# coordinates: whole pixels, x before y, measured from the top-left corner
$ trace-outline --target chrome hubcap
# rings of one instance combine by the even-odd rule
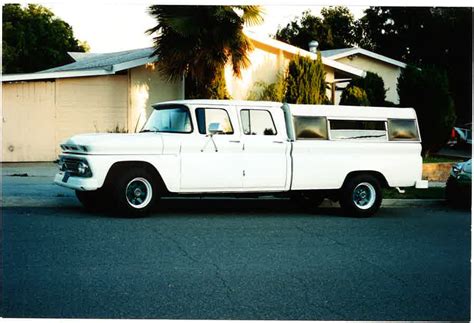
[[[376,198],[376,193],[375,189],[373,185],[367,182],[364,182],[357,185],[353,192],[353,196],[352,196],[354,204],[360,209],[368,209],[374,205]]]
[[[146,207],[150,202],[152,198],[152,187],[150,182],[144,178],[135,178],[130,181],[127,185],[125,193],[128,204],[134,208],[140,209]]]

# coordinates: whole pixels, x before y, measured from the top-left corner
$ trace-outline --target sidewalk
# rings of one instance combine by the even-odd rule
[[[2,176],[20,176],[31,177],[29,176],[38,177],[54,177],[58,170],[57,164],[50,162],[26,162],[24,163],[0,163],[0,166],[2,170]]]

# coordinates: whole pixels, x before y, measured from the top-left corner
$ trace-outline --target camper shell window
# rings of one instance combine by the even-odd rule
[[[388,123],[389,141],[420,141],[420,138],[416,120],[412,119],[388,119]]]
[[[294,116],[293,120],[296,138],[297,139],[328,140],[327,125],[327,120],[325,117],[301,116]]]
[[[387,133],[386,128],[385,121],[371,120],[329,120],[330,130],[330,138],[333,140],[358,140],[383,142],[387,141]]]

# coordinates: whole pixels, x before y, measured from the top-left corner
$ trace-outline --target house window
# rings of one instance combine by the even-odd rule
[[[269,111],[265,110],[252,110],[244,109],[240,111],[243,133],[246,135],[276,135],[277,133],[272,117]]]
[[[420,141],[419,133],[415,119],[389,119],[388,123],[389,141]]]
[[[199,133],[202,134],[208,134],[209,125],[212,123],[219,123],[222,129],[222,134],[232,134],[234,133],[232,125],[227,111],[223,109],[215,108],[196,108],[196,115]]]
[[[329,120],[330,128],[330,138],[334,140],[353,140],[376,141],[387,141],[387,133],[385,127],[385,121],[357,120]]]
[[[327,119],[324,117],[316,117],[298,116],[294,116],[293,121],[294,119],[294,124],[296,139],[320,139],[324,140],[328,139],[327,130]]]

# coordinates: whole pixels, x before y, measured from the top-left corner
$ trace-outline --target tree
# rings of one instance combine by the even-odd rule
[[[3,60],[2,73],[26,73],[33,72],[69,63],[73,61],[71,57],[66,53],[69,51],[77,51],[82,52],[86,51],[88,47],[87,43],[82,43],[75,38],[71,26],[62,20],[58,18],[48,9],[42,6],[30,4],[26,7],[16,4],[5,4],[3,7],[3,21],[2,30],[3,34],[2,47],[2,56]]]
[[[357,22],[357,32],[360,46],[386,56],[406,62],[416,66],[429,65],[435,65],[446,70],[449,79],[450,89],[453,94],[456,110],[461,122],[468,122],[471,118],[472,96],[471,79],[472,47],[472,13],[471,8],[399,7],[371,7],[365,11],[365,15]]]
[[[369,106],[370,104],[366,93],[364,89],[361,88],[354,85],[348,85],[343,91],[341,96],[340,105],[359,106]]]
[[[426,156],[442,147],[447,141],[456,118],[453,101],[449,89],[449,83],[447,75],[445,71],[436,67],[427,66],[420,69],[410,66],[403,70],[398,79],[397,89],[400,99],[400,106],[405,107],[412,107],[416,110],[422,139],[423,153]]]
[[[319,52],[316,60],[306,57],[298,56],[289,63],[287,75],[285,80],[286,86],[286,90],[285,101],[289,103],[306,104],[320,104],[327,103],[326,91],[325,74],[320,53]]]
[[[278,30],[275,36],[277,39],[307,50],[309,41],[317,40],[319,44],[319,49],[323,50],[336,48],[349,47],[353,45],[355,41],[355,22],[353,16],[347,7],[337,6],[335,7],[322,8],[321,13],[323,18],[315,17],[308,11],[303,12],[302,18],[297,18],[284,27]]]
[[[368,105],[375,106],[385,106],[386,101],[385,100],[386,89],[384,87],[384,82],[382,78],[378,74],[370,72],[366,72],[366,76],[363,78],[354,78],[350,84],[363,90],[366,94],[368,101]]]
[[[333,42],[333,48],[340,48],[349,47],[353,46],[356,42],[355,33],[355,20],[353,15],[347,7],[341,6],[336,6],[334,7],[326,7],[321,10],[321,14],[324,18],[323,22],[328,26],[332,34]]]
[[[260,6],[197,6],[153,5],[148,9],[150,13],[157,21],[157,25],[147,31],[149,34],[158,33],[154,38],[155,48],[153,55],[158,55],[158,70],[174,81],[186,77],[186,94],[188,98],[210,98],[215,99],[228,97],[223,72],[225,65],[230,62],[232,66],[234,75],[239,76],[241,69],[247,67],[249,63],[247,53],[251,48],[251,44],[243,32],[243,25],[248,24],[256,24],[262,21],[260,10]]]

